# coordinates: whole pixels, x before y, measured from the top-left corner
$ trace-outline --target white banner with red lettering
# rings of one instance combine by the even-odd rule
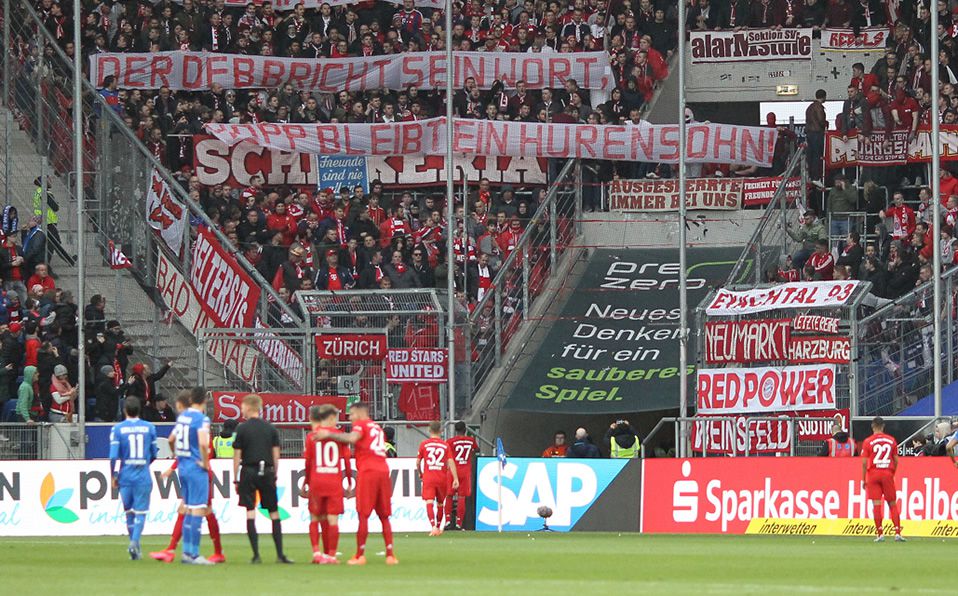
[[[158,233],[167,245],[176,255],[180,256],[184,238],[184,233],[188,224],[188,212],[186,207],[175,198],[168,185],[154,168],[151,175],[151,179],[146,198],[146,217],[148,225]]]
[[[394,383],[445,383],[448,379],[448,350],[441,348],[405,348],[399,349],[389,348],[386,360],[386,381]]]
[[[540,158],[474,155],[457,155],[454,159],[453,169],[455,182],[461,183],[464,177],[469,183],[475,183],[484,178],[489,179],[491,185],[508,184],[512,185],[543,184],[547,183],[548,160]],[[414,187],[444,185],[447,181],[444,155],[398,156],[371,156],[366,158],[367,180],[379,180],[389,187]]]
[[[931,136],[930,129],[920,127],[915,137],[909,140],[909,130],[895,130],[888,134],[883,131],[873,131],[870,136],[865,137],[854,132],[848,134],[844,137],[840,132],[831,131],[826,133],[826,146],[825,157],[827,168],[840,168],[854,166],[876,166],[903,165],[907,163],[930,163],[932,155]],[[939,134],[941,157],[943,161],[958,161],[958,125],[942,125]]]
[[[261,56],[184,51],[150,53],[103,53],[90,55],[90,80],[100,88],[106,76],[115,76],[120,88],[135,89],[208,90],[216,83],[227,89],[276,88],[289,84],[298,90],[322,93],[350,92],[377,89],[404,89],[413,86],[423,89],[445,89],[447,70],[445,52],[417,52],[378,56],[322,59]],[[528,89],[563,88],[567,80],[574,80],[582,89],[611,89],[613,77],[607,52],[547,53],[457,52],[454,59],[456,66],[454,85],[457,89],[464,88],[466,78],[473,78],[481,89],[487,89],[500,80],[509,88],[514,88],[517,81],[524,81]]]
[[[249,187],[253,175],[263,176],[265,185],[302,186],[316,187],[318,179],[316,160],[312,155],[274,150],[259,146],[251,141],[244,141],[230,146],[213,137],[205,135],[194,135],[193,142],[194,168],[200,183],[207,186],[223,184],[233,187]]]
[[[455,118],[452,151],[471,155],[619,160],[664,163],[676,163],[678,159],[678,125],[654,125],[632,126],[513,122]],[[427,155],[444,153],[447,147],[445,117],[419,121],[391,124],[206,124],[209,133],[228,144],[251,140],[264,147],[282,151],[335,155]],[[770,167],[778,131],[769,128],[707,123],[696,123],[687,128],[687,161],[693,163],[734,163]]]
[[[736,31],[691,31],[689,44],[691,64],[707,64],[737,62],[782,61],[810,61],[812,53],[812,29],[808,28],[799,29],[748,29]]]
[[[750,414],[823,409],[832,409],[836,407],[835,366],[831,364],[816,365],[730,369],[701,369],[697,372],[696,395],[697,414]]]
[[[888,28],[862,28],[857,36],[851,28],[827,28],[822,30],[820,46],[822,51],[845,52],[865,52],[882,51],[885,47],[890,33]]]
[[[859,283],[856,279],[840,281],[797,282],[782,284],[767,288],[759,288],[742,291],[734,291],[719,289],[706,309],[707,316],[739,315],[778,309],[816,308],[839,307],[848,302]]]
[[[776,415],[774,420],[742,415],[724,418],[716,416],[697,416],[691,427],[691,444],[693,453],[745,455],[776,453],[790,453],[794,441],[826,441],[832,436],[832,425],[838,420],[842,428],[848,429],[849,409],[813,411]],[[794,436],[788,427],[794,423]]]
[[[782,177],[763,177],[759,178],[748,178],[742,179],[742,203],[743,207],[761,206],[769,204],[773,198],[783,179]],[[801,178],[794,177],[789,179],[785,189],[786,200],[790,202],[803,197],[801,183]]]
[[[215,327],[227,328],[236,327],[253,327],[256,315],[256,311],[261,292],[259,285],[242,268],[231,254],[223,248],[213,233],[201,226],[193,248],[190,277],[191,282],[202,306],[214,323]]]
[[[161,251],[158,255],[156,274],[156,287],[167,306],[187,330],[196,337],[199,329],[218,327],[217,322],[213,320],[187,279],[179,271],[176,265],[168,260]],[[257,352],[246,342],[214,337],[208,338],[205,344],[208,353],[227,370],[252,387],[256,377]]]
[[[305,9],[315,9],[319,8],[324,4],[328,4],[331,6],[346,6],[359,4],[368,0],[272,0],[273,10],[280,11],[291,11],[299,4],[303,4]],[[445,0],[414,0],[414,6],[421,8],[443,9],[445,5]],[[244,8],[251,3],[250,0],[224,0],[224,6],[229,7]],[[403,0],[382,0],[392,4],[403,5]],[[182,0],[172,0],[178,4],[182,4]]]
[[[609,208],[614,211],[642,213],[669,212],[679,211],[679,187],[677,179],[661,179],[659,180],[613,180],[609,186]],[[686,206],[688,210],[736,210],[741,207],[742,191],[742,179],[720,178],[697,178],[686,180]]]

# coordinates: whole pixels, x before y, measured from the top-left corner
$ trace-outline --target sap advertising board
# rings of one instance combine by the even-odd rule
[[[582,530],[595,531],[638,531],[641,460],[562,459],[552,458],[509,458],[503,469],[502,490],[502,522],[504,531],[530,531],[543,528],[543,521],[536,512],[540,506],[548,506],[554,513],[547,523],[551,529],[558,531]],[[498,522],[498,462],[496,458],[479,457],[475,487],[476,531],[496,531]]]

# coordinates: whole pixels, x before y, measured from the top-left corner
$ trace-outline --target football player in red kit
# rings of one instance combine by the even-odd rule
[[[352,490],[344,490],[343,478],[350,479],[349,446],[334,441],[317,439],[315,433],[319,428],[331,433],[341,433],[336,427],[339,411],[331,404],[310,407],[310,421],[313,432],[306,436],[304,454],[305,464],[304,477],[308,479],[308,492],[302,489],[301,496],[308,497],[310,516],[309,534],[312,547],[314,564],[338,564],[336,557],[339,535],[338,518],[344,511],[343,497],[352,497]],[[321,527],[323,550],[319,549]]]
[[[368,406],[360,401],[350,406],[349,417],[352,424],[351,433],[333,433],[325,429],[317,429],[314,434],[318,440],[330,440],[354,446],[357,469],[356,494],[356,506],[359,519],[357,534],[357,551],[355,556],[347,561],[347,565],[365,565],[367,561],[365,555],[366,541],[368,537],[368,517],[374,510],[380,519],[386,551],[386,565],[395,565],[399,562],[394,554],[392,530],[390,520],[392,487],[386,458],[385,435],[381,427],[369,418]]]
[[[866,498],[872,502],[873,515],[877,531],[876,542],[884,542],[883,521],[883,500],[887,502],[891,519],[894,525],[895,541],[904,542],[901,532],[900,516],[898,511],[894,476],[898,461],[897,453],[898,449],[897,441],[891,436],[884,433],[884,420],[880,417],[875,417],[872,422],[873,434],[864,441],[861,452],[863,459],[862,463],[863,487],[866,491]]]
[[[419,447],[416,463],[416,469],[422,480],[422,497],[426,504],[427,515],[432,527],[430,536],[437,536],[442,533],[444,504],[447,490],[447,469],[451,477],[451,487],[456,490],[459,485],[456,466],[448,444],[441,439],[441,422],[432,420],[429,425],[430,438],[423,441]]]
[[[466,426],[463,421],[459,421],[454,425],[456,435],[447,441],[451,455],[455,463],[459,483],[457,488],[453,488],[451,480],[446,494],[445,515],[448,524],[447,528],[457,528],[462,530],[465,517],[466,501],[472,494],[472,471],[473,459],[479,451],[476,439],[472,437],[466,436]],[[456,502],[456,520],[452,519],[452,512],[454,497]]]

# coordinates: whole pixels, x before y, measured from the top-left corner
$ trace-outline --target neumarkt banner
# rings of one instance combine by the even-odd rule
[[[527,411],[563,413],[626,413],[678,407],[679,379],[679,334],[678,251],[674,249],[621,250],[598,249],[592,255],[587,270],[576,288],[566,288],[572,294],[506,404],[506,408]],[[710,289],[724,284],[742,250],[723,248],[719,249],[689,249],[687,255],[689,323],[694,324],[693,310]],[[694,378],[694,365],[688,367],[690,387]],[[695,356],[690,352],[688,362],[695,363]]]

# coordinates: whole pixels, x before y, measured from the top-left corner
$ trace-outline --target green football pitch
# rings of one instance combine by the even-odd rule
[[[744,536],[653,536],[629,534],[493,534],[447,533],[439,537],[397,534],[396,539],[397,567],[387,567],[381,555],[381,536],[371,535],[369,564],[363,568],[310,565],[308,538],[302,535],[286,536],[287,552],[298,564],[285,567],[274,563],[271,536],[260,534],[264,565],[250,566],[246,536],[225,536],[226,564],[213,567],[191,567],[148,560],[129,561],[123,538],[0,538],[0,587],[5,594],[163,594],[167,596],[342,593],[357,594],[607,594],[778,593],[779,588],[796,593],[865,594],[876,592],[928,593],[953,592],[949,568],[957,545],[934,539],[916,539],[904,544],[889,542],[874,545],[869,539]],[[341,546],[345,560],[354,548],[354,536],[344,534]],[[159,549],[166,543],[158,537],[146,537],[143,551]],[[208,538],[204,536],[202,551],[210,550]]]

